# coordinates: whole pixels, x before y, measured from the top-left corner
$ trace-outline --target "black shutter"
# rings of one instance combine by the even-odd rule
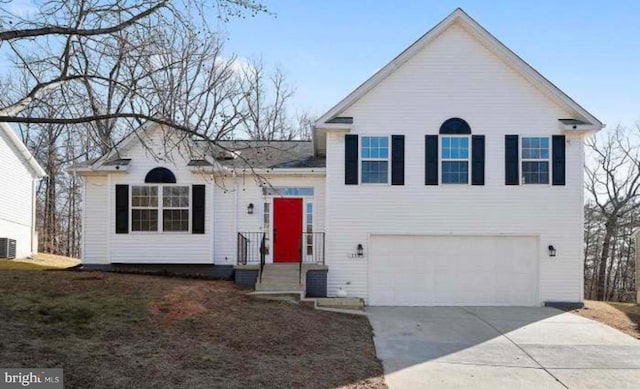
[[[472,185],[485,185],[485,135],[472,135],[472,139],[471,172],[471,181]]]
[[[205,192],[205,185],[192,185],[192,234],[205,234]]]
[[[438,185],[438,135],[425,135],[425,185]]]
[[[129,231],[129,185],[115,185],[115,215],[116,219],[115,224],[117,234],[127,234]]]
[[[518,143],[518,135],[505,135],[505,185],[519,185],[519,160],[518,151],[519,147]]]
[[[566,166],[565,163],[565,146],[566,144],[564,135],[554,135],[552,138],[552,185],[565,185]]]
[[[391,135],[391,185],[404,185],[404,159],[405,139],[404,135]]]
[[[358,185],[358,135],[345,135],[345,185]]]

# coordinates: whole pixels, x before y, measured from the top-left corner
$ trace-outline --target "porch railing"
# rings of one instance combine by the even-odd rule
[[[325,264],[325,232],[303,232],[301,236],[301,262],[307,263]]]
[[[237,236],[237,252],[238,264],[243,265],[249,265],[251,264],[264,266],[266,252],[264,232],[239,232]]]
[[[325,264],[325,232],[303,232],[301,236],[300,248],[301,258],[299,265],[299,284],[302,285],[302,267],[303,263]]]

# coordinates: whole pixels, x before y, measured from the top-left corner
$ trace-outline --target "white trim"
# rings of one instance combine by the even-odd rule
[[[525,185],[544,186],[551,186],[553,178],[552,175],[552,136],[544,135],[520,135],[518,138],[519,180],[519,186]],[[523,157],[522,148],[522,143],[524,138],[544,138],[548,139],[549,155],[547,159],[542,158],[536,159],[527,158],[526,162],[548,162],[548,178],[547,183],[524,183],[524,173],[523,164],[525,160]]]
[[[164,183],[144,183],[140,184],[130,184],[129,187],[129,233],[135,235],[161,234],[180,235],[187,235],[192,233],[192,186],[188,185]],[[171,210],[188,210],[188,229],[184,231],[165,231],[163,223],[164,218],[163,213],[164,209]],[[169,207],[165,208],[163,204],[163,191],[164,187],[188,187],[189,207]],[[151,230],[147,231],[146,230],[136,231],[133,230],[133,217],[132,213],[134,209],[151,210],[157,210],[157,228],[155,231]],[[133,187],[157,187],[157,207],[149,206],[133,206]]]
[[[18,136],[11,126],[4,122],[0,122],[0,130],[5,133],[9,141],[9,145],[13,147],[14,151],[23,164],[27,167],[34,179],[39,179],[47,176],[47,174],[30,152],[26,146]]]
[[[438,134],[438,166],[439,172],[438,177],[439,181],[439,185],[443,185],[455,187],[456,186],[465,186],[465,183],[444,183],[442,180],[444,175],[442,166],[444,161],[461,162],[467,162],[467,179],[466,186],[469,186],[471,183],[471,157],[472,149],[471,134]],[[442,157],[442,140],[444,137],[455,138],[468,138],[468,157],[465,159],[460,158],[456,159],[452,159],[452,158],[444,160]]]
[[[604,124],[573,100],[555,85],[548,80],[491,34],[461,9],[457,8],[443,20],[407,48],[396,57],[318,119],[315,124],[315,128],[322,128],[327,125],[326,121],[338,116],[385,79],[429,43],[435,39],[457,21],[470,33],[487,46],[492,52],[500,57],[530,82],[547,92],[553,100],[575,112],[576,116],[589,122],[598,130],[604,127]]]
[[[365,134],[358,134],[358,185],[370,186],[385,186],[383,185],[391,186],[391,154],[392,150],[391,143],[391,135],[369,134],[363,133]],[[384,138],[387,137],[387,144],[388,154],[387,158],[367,158],[363,160],[362,155],[362,144],[363,138]],[[387,181],[383,183],[367,182],[362,181],[363,173],[362,163],[363,161],[383,162],[387,161]]]

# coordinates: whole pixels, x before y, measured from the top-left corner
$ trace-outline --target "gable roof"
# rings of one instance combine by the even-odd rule
[[[407,61],[456,22],[461,24],[465,30],[483,43],[493,52],[514,68],[522,76],[548,93],[553,100],[560,105],[569,108],[578,118],[594,126],[599,130],[604,127],[603,123],[567,95],[555,85],[543,76],[474,20],[465,12],[460,7],[450,14],[401,53],[318,119],[315,124],[316,128],[335,128],[336,119],[348,108],[380,83]]]
[[[14,151],[14,152],[27,168],[34,178],[42,178],[47,176],[46,173],[18,136],[11,126],[4,122],[0,122],[0,130],[6,135],[9,145]]]

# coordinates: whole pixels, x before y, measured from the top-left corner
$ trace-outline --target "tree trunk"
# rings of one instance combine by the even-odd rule
[[[606,227],[602,247],[600,258],[600,262],[598,265],[598,276],[596,296],[596,300],[604,301],[606,292],[607,268],[608,258],[610,249],[611,241],[615,231],[615,223],[611,220],[606,223]]]

